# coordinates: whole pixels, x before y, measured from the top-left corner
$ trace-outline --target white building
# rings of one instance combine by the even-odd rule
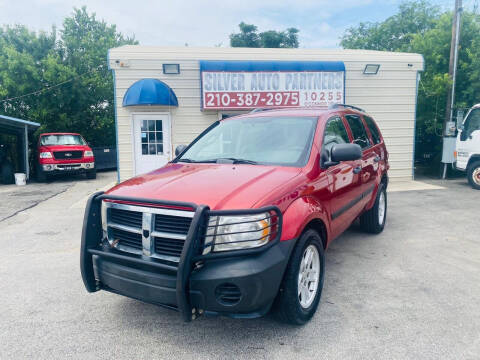
[[[119,181],[162,166],[174,157],[174,148],[180,144],[188,144],[203,130],[215,121],[223,117],[246,112],[254,108],[319,105],[338,102],[354,105],[363,108],[375,118],[384,136],[390,155],[390,179],[395,180],[410,180],[413,175],[414,144],[416,105],[419,75],[424,66],[423,57],[419,54],[356,50],[231,48],[155,47],[129,45],[109,50],[108,64],[114,75]]]

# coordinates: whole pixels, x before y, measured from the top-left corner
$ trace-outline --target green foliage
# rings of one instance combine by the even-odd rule
[[[362,22],[357,26],[349,28],[341,38],[341,46],[350,49],[363,49],[393,51],[398,51],[409,44],[412,38],[416,34],[422,34],[434,27],[440,13],[439,8],[424,0],[417,1],[408,1],[400,4],[398,13],[379,23],[366,23]]]
[[[341,38],[341,44],[344,48],[410,52],[419,53],[423,55],[425,62],[425,70],[421,75],[418,95],[416,136],[418,156],[424,152],[439,151],[441,147],[441,138],[443,122],[445,114],[447,94],[451,81],[448,75],[452,22],[453,15],[451,11],[441,12],[439,8],[425,0],[402,2],[397,14],[379,23],[360,23],[357,27],[349,28]],[[462,15],[459,54],[457,72],[455,107],[459,108],[467,107],[480,102],[480,15],[464,9]]]
[[[230,35],[230,45],[233,47],[276,48],[299,48],[298,36],[299,30],[295,28],[289,28],[285,31],[277,31],[271,30],[259,33],[257,27],[254,25],[242,22],[239,24],[240,32],[238,33],[234,33]]]
[[[113,80],[110,72],[107,68],[107,49],[127,44],[137,44],[134,39],[127,38],[117,32],[115,25],[108,25],[105,21],[97,19],[94,13],[90,14],[84,7],[74,10],[72,15],[65,19],[58,39],[56,29],[52,28],[51,32],[33,32],[23,25],[0,27],[0,113],[39,122],[41,126],[38,132],[55,131],[65,131],[80,132],[92,145],[111,145],[115,143],[114,124]],[[20,97],[21,98],[2,102],[2,99]],[[32,92],[36,94],[23,96]]]

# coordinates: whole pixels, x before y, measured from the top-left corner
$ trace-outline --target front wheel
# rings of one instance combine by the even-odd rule
[[[325,264],[324,257],[324,251],[320,235],[316,231],[309,229],[299,239],[292,254],[277,298],[276,307],[277,314],[285,322],[297,325],[302,325],[311,319],[317,309],[323,288]]]
[[[385,186],[381,184],[376,197],[375,202],[372,208],[361,215],[360,219],[360,223],[363,230],[370,233],[374,234],[378,234],[382,232],[385,226],[387,213],[387,195]]]
[[[480,161],[477,161],[473,163],[468,167],[468,180],[473,189],[480,190]]]

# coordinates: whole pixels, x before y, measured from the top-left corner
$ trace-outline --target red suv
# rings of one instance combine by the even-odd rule
[[[337,237],[358,218],[363,229],[370,233],[380,233],[386,224],[388,154],[380,131],[372,118],[360,109],[344,105],[335,105],[328,109],[291,109],[260,111],[215,122],[188,146],[177,148],[175,159],[162,168],[126,181],[105,192],[93,194],[87,205],[82,236],[81,255],[81,270],[84,283],[89,292],[104,290],[178,310],[187,322],[202,314],[247,318],[262,316],[273,307],[289,323],[302,324],[309,320],[317,309],[323,285],[325,266],[324,252],[332,240]]]
[[[80,134],[74,133],[42,133],[39,138],[37,152],[37,163],[36,172],[38,181],[42,182],[47,180],[47,178],[53,175],[65,173],[85,173],[88,179],[92,179],[96,178],[96,172],[95,161],[92,149],[88,145],[88,144]]]

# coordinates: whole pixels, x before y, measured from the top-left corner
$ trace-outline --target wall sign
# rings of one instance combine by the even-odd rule
[[[202,109],[247,109],[277,107],[324,106],[333,103],[344,103],[344,90],[345,68],[343,62],[315,61],[200,61],[202,100]]]

